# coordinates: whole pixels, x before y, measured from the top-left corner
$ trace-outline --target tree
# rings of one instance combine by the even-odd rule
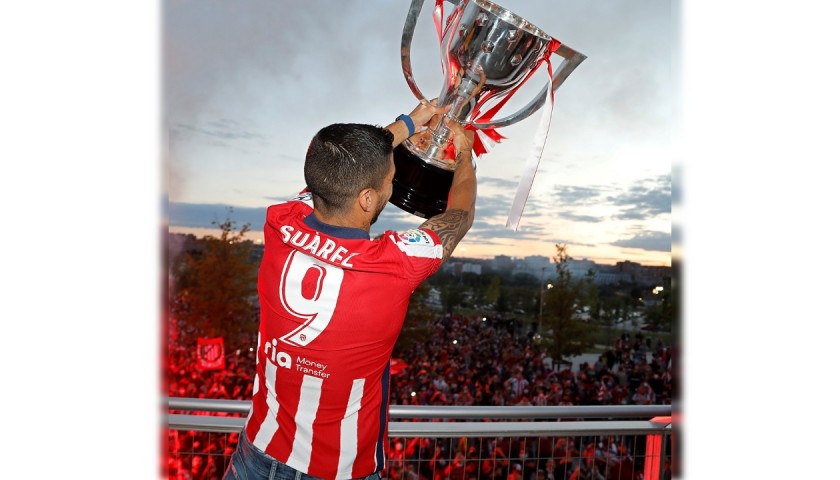
[[[595,272],[591,269],[589,269],[584,280],[584,305],[589,306],[589,314],[593,321],[600,322],[601,317],[600,313],[601,309],[601,305],[598,288],[595,282]]]
[[[494,276],[491,280],[490,284],[487,288],[485,297],[489,304],[494,304],[498,301],[501,289],[501,280],[498,276]]]
[[[658,301],[645,309],[645,317],[649,325],[659,330],[666,331],[670,331],[677,317],[679,294],[672,284],[672,278],[667,278],[664,283],[662,291],[657,294]]]
[[[463,288],[458,285],[444,285],[441,289],[441,302],[445,312],[454,313],[454,310],[459,307],[464,297],[464,293]]]
[[[497,298],[495,305],[495,310],[497,313],[504,314],[509,311],[509,301],[508,296],[507,289],[501,289]]]
[[[522,286],[531,288],[535,287],[539,287],[540,280],[530,273],[521,272],[513,275],[510,283],[513,285]]]
[[[174,259],[173,266],[174,285],[172,310],[181,327],[180,336],[187,344],[194,343],[198,337],[223,336],[227,345],[238,345],[241,335],[255,331],[258,307],[256,300],[256,278],[258,263],[252,260],[253,243],[244,239],[250,224],[245,224],[239,231],[235,231],[235,223],[229,217],[222,222],[212,222],[221,229],[220,237],[206,236],[199,240],[195,250],[182,252]]]
[[[584,283],[573,280],[567,264],[569,257],[566,250],[566,245],[556,244],[557,255],[553,259],[556,264],[557,277],[553,288],[545,292],[545,301],[543,321],[550,328],[551,334],[547,348],[552,357],[559,359],[567,356],[580,355],[593,347],[595,335],[594,327],[576,318],[575,315],[578,302],[584,295]]]

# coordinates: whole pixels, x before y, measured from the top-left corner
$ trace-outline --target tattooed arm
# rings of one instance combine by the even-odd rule
[[[456,247],[472,225],[474,217],[477,186],[475,171],[472,165],[471,152],[475,132],[465,132],[459,124],[446,118],[447,126],[453,131],[453,141],[456,151],[456,165],[446,211],[427,220],[419,227],[429,229],[437,233],[442,242],[443,250],[442,263],[449,259]]]

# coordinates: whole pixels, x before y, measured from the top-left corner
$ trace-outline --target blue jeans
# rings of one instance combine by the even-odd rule
[[[226,470],[223,479],[230,480],[321,480],[316,477],[300,472],[270,456],[253,445],[243,430],[239,436],[239,441]],[[380,474],[376,472],[358,480],[381,480]]]

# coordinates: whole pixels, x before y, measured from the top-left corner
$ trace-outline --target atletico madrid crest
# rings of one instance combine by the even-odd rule
[[[225,364],[224,359],[224,348],[223,337],[216,337],[212,338],[198,338],[197,357],[198,355],[197,368],[200,370],[217,370],[224,369]]]

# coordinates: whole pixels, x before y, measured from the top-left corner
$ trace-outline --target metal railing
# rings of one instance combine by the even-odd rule
[[[422,479],[427,477],[428,459],[415,452],[407,458],[402,447],[418,443],[444,445],[449,454],[442,461],[440,471],[432,473],[432,480],[452,478],[452,467],[460,461],[462,467],[473,462],[475,475],[468,475],[464,469],[463,478],[497,478],[479,474],[490,459],[484,452],[497,443],[508,445],[519,442],[528,453],[524,456],[511,445],[499,461],[504,476],[517,468],[524,469],[522,480],[541,480],[539,473],[547,465],[562,464],[564,470],[553,479],[562,480],[572,475],[573,470],[584,470],[593,478],[610,480],[671,478],[671,458],[674,454],[671,405],[633,406],[540,406],[472,407],[390,405],[388,433],[392,447],[387,475],[391,478]],[[169,431],[208,432],[225,433],[231,435],[241,432],[251,405],[251,401],[169,397],[167,403],[169,411],[167,421]],[[209,452],[170,452],[170,454],[202,455]],[[471,459],[469,446],[479,453]],[[402,474],[391,474],[398,469]],[[561,443],[564,450],[558,453]]]

